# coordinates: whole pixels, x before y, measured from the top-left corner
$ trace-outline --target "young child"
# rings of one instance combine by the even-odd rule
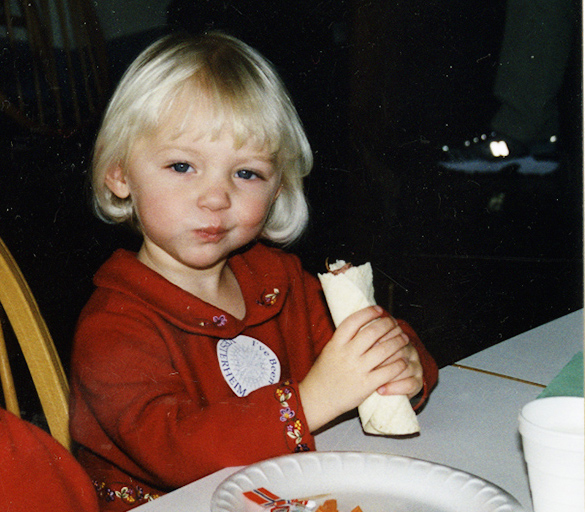
[[[312,155],[298,116],[281,82],[271,65],[253,49],[226,34],[211,33],[198,38],[168,36],[144,51],[130,67],[113,95],[97,139],[93,164],[93,182],[96,210],[105,221],[133,223],[144,239],[138,254],[118,250],[95,275],[96,291],[80,316],[72,360],[71,430],[80,447],[78,457],[97,485],[103,510],[125,510],[227,466],[250,464],[273,456],[314,449],[313,432],[357,405],[377,388],[382,393],[426,396],[438,377],[436,365],[411,329],[374,306],[354,314],[334,331],[317,279],[303,271],[298,258],[258,241],[262,238],[282,245],[294,241],[304,230],[308,211],[301,182],[312,166]]]

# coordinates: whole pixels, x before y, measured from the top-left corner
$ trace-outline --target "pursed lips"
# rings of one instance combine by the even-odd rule
[[[210,227],[199,228],[194,230],[197,236],[206,241],[215,242],[220,240],[227,234],[228,230],[222,227],[216,227],[208,226]]]

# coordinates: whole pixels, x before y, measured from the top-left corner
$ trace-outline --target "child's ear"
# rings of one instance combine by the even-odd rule
[[[130,190],[127,181],[125,172],[120,165],[114,165],[107,170],[105,177],[105,184],[111,191],[115,195],[122,200],[130,196]]]

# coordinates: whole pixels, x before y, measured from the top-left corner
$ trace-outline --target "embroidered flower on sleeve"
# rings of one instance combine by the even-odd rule
[[[302,426],[301,422],[297,420],[294,424],[287,425],[286,430],[288,437],[294,439],[296,444],[299,444],[302,440]]]
[[[280,420],[281,422],[285,422],[295,417],[295,412],[288,407],[287,407],[280,410],[281,415]]]
[[[287,443],[292,453],[293,452],[309,451],[310,449],[307,444],[302,442],[306,428],[302,420],[296,416],[296,411],[300,406],[300,402],[295,390],[291,385],[291,381],[285,381],[275,390],[275,398],[278,400],[281,407],[279,410],[280,416],[280,420],[284,425],[284,431]]]
[[[290,389],[285,387],[286,388],[278,388],[276,392],[277,397],[281,403],[282,406],[287,407],[288,407],[288,403],[287,402],[291,397],[292,395]]]

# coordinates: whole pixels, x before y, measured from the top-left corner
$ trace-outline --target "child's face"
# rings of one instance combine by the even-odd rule
[[[231,253],[254,239],[261,233],[270,209],[280,190],[280,176],[268,152],[249,145],[236,149],[230,132],[225,130],[214,140],[199,136],[202,131],[187,127],[177,136],[173,125],[163,127],[151,136],[139,140],[133,149],[126,169],[116,168],[107,173],[106,183],[113,193],[122,198],[130,196],[140,223],[144,239],[140,255],[146,255],[163,275],[168,271],[176,274],[184,270],[222,268]]]

